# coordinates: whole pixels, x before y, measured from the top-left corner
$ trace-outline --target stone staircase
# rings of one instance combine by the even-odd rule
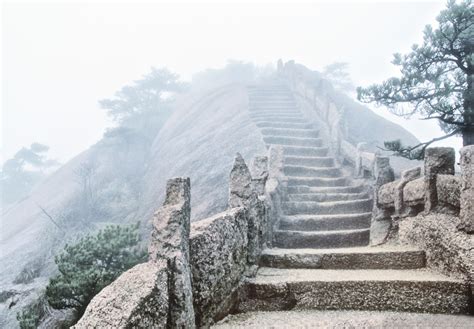
[[[417,249],[399,246],[369,247],[369,242],[372,201],[364,185],[351,177],[348,171],[338,165],[334,158],[330,156],[324,140],[319,137],[318,129],[310,124],[299,109],[291,92],[284,84],[272,84],[249,87],[249,106],[250,116],[260,130],[267,146],[278,145],[284,149],[284,173],[288,180],[287,197],[282,206],[284,213],[274,237],[274,248],[263,251],[256,277],[247,281],[246,297],[241,304],[238,312],[298,310],[380,310],[443,313],[468,313],[470,293],[467,284],[462,281],[435,273],[425,268],[425,253]]]

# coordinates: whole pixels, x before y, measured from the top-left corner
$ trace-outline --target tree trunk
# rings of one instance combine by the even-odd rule
[[[467,89],[465,93],[464,100],[464,122],[467,126],[462,129],[463,146],[474,145],[474,82],[474,68],[472,64],[468,63],[467,85]]]

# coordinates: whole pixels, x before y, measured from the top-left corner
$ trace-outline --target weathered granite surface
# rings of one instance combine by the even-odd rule
[[[422,177],[408,182],[404,189],[404,199],[409,205],[413,205],[422,204],[424,203],[424,188],[423,190],[424,182],[424,177]]]
[[[425,270],[349,270],[291,269],[260,268],[255,279],[249,280],[246,286],[246,298],[239,306],[240,312],[257,311],[298,310],[307,309],[319,310],[330,309],[370,310],[382,310],[443,313],[457,313],[464,314],[468,312],[470,296],[469,286],[464,281],[451,278]]]
[[[213,326],[212,328],[229,329],[243,328],[250,329],[273,328],[386,328],[448,328],[471,329],[473,320],[471,316],[463,315],[430,314],[390,312],[362,311],[329,311],[299,310],[297,311],[261,312],[251,312],[242,314],[232,315]]]
[[[248,230],[246,209],[242,207],[237,207],[203,220],[192,223],[190,242],[191,266],[193,282],[193,295],[197,326],[205,326],[225,316],[232,309],[237,298],[237,289],[246,269],[247,259],[247,234]]]
[[[438,200],[442,207],[443,205],[454,208],[459,210],[460,206],[461,184],[461,179],[459,176],[449,175],[443,175],[441,174],[437,176],[436,184]]]
[[[456,227],[459,223],[459,218],[455,216],[444,214],[433,214],[425,215],[421,214],[415,217],[407,218],[400,222],[399,231],[399,236],[400,242],[416,246],[426,251],[427,266],[437,270],[448,275],[458,277],[472,281],[474,278],[474,236],[470,235],[458,230]]]
[[[374,188],[374,201],[370,231],[370,245],[378,245],[384,243],[387,238],[392,225],[389,211],[380,207],[382,200],[380,199],[379,192],[380,188],[385,184],[389,184],[393,182],[395,178],[394,171],[390,164],[390,159],[387,157],[376,156],[374,163],[374,173],[375,177]]]
[[[152,262],[137,265],[123,274],[115,281],[110,285],[106,287],[97,295],[94,298],[88,306],[84,315],[74,327],[75,329],[104,328],[166,328],[168,320],[168,285],[167,266],[166,261],[160,261],[156,263]]]
[[[169,284],[169,322],[178,327],[194,328],[195,319],[191,291],[191,273],[189,260],[190,212],[191,214],[190,201],[191,195],[190,178],[175,178],[168,180],[166,188],[166,196],[164,204],[155,213],[153,217],[153,229],[149,247],[150,261],[155,262],[163,260],[167,262],[168,266]]]
[[[461,161],[462,179],[460,203],[461,210],[460,215],[461,221],[459,228],[470,234],[474,233],[474,145],[470,145],[462,148],[460,152],[461,154]]]
[[[261,174],[262,181],[254,180],[251,175],[250,171],[241,155],[237,153],[235,158],[233,167],[230,173],[229,194],[229,208],[240,207],[245,207],[247,211],[248,228],[247,259],[249,264],[255,264],[258,256],[260,252],[263,240],[263,234],[262,227],[266,227],[265,218],[265,206],[264,197],[260,198],[259,196],[264,190],[266,181],[264,164],[260,163],[257,166],[262,168],[255,169]]]
[[[438,205],[437,185],[436,183],[438,174],[454,175],[455,171],[454,167],[455,163],[455,152],[453,148],[447,147],[433,147],[431,148],[427,148],[425,152],[424,162],[425,184],[425,212],[427,213],[436,209]]]

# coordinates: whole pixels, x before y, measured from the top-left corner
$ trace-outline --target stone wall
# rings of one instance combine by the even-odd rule
[[[154,213],[148,263],[138,265],[121,275],[118,279],[95,296],[75,328],[105,327],[122,328],[132,327],[181,328],[205,327],[224,317],[233,310],[239,300],[240,287],[244,279],[255,274],[261,250],[267,245],[271,244],[271,231],[274,226],[272,214],[280,213],[278,209],[271,209],[281,198],[281,181],[282,152],[279,148],[270,150],[270,162],[267,156],[255,157],[250,170],[241,155],[237,153],[230,175],[228,205],[227,210],[208,218],[190,224],[191,198],[189,178],[172,178],[167,182],[165,203]]]
[[[194,308],[196,312],[196,323],[200,326],[208,325],[217,320],[224,317],[234,307],[234,303],[238,300],[238,288],[247,268],[247,250],[248,238],[247,215],[244,207],[237,207],[201,221],[193,223],[190,240],[191,252],[191,267],[193,282],[193,292]]]
[[[454,176],[454,150],[449,148],[429,148],[425,154],[424,169],[425,176],[421,176],[422,168],[416,168],[403,172],[401,179],[395,180],[386,168],[376,170],[377,179],[385,183],[375,187],[375,200],[374,213],[371,230],[371,244],[398,243],[414,245],[425,251],[427,256],[427,266],[431,267],[448,275],[461,277],[474,285],[474,260],[473,256],[474,244],[473,224],[474,218],[473,206],[474,202],[473,184],[474,156],[474,146],[468,146],[461,149],[461,176]],[[376,239],[372,237],[372,231],[379,235]]]

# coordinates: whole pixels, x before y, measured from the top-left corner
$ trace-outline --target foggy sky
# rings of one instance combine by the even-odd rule
[[[25,4],[17,1],[2,4],[2,161],[12,156],[21,147],[37,141],[51,146],[50,155],[64,162],[100,139],[105,128],[112,125],[98,105],[98,99],[111,97],[116,90],[147,73],[151,66],[166,66],[188,80],[193,73],[204,69],[222,67],[228,59],[243,60],[263,65],[281,58],[285,61],[293,59],[315,70],[336,61],[350,62],[352,76],[357,85],[379,82],[398,72],[390,62],[394,52],[407,52],[412,44],[422,42],[422,31],[425,24],[434,23],[436,15],[445,7],[445,1],[417,2],[355,1],[309,2],[280,1],[276,4],[266,1],[256,1],[189,3],[179,1],[134,3],[93,2],[75,3],[66,2]],[[376,108],[376,112],[401,124],[420,139],[425,140],[442,134],[436,122],[407,121],[388,115],[386,110]],[[459,147],[461,143],[458,137],[442,144]]]

